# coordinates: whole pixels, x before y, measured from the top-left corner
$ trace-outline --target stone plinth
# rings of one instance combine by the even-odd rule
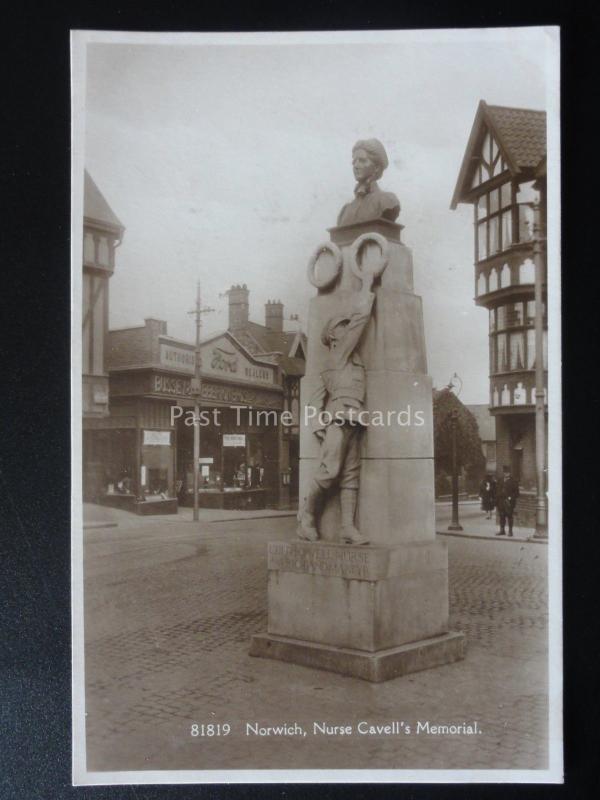
[[[413,543],[394,547],[299,542],[271,542],[268,547],[268,633],[253,638],[251,655],[287,660],[376,681],[463,658],[464,636],[448,632],[447,550],[445,545],[437,542]]]

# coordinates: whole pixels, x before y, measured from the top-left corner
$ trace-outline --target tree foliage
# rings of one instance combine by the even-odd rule
[[[436,475],[442,472],[450,474],[452,470],[452,411],[457,410],[457,429],[456,433],[457,449],[457,460],[459,471],[463,468],[469,473],[473,475],[484,472],[485,466],[485,459],[482,449],[482,444],[476,419],[466,406],[448,388],[434,392],[433,403],[434,431],[434,450]]]

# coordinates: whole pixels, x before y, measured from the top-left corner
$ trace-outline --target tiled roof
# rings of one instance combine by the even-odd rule
[[[279,363],[284,370],[289,375],[304,375],[305,369],[305,363],[303,359],[299,358],[290,358],[288,354],[297,335],[295,331],[285,331],[279,332],[273,331],[265,326],[252,322],[247,322],[247,330],[255,341],[258,342],[265,353],[279,352],[283,355],[279,358]],[[236,331],[234,335],[239,336]]]
[[[124,227],[113,211],[93,180],[86,170],[84,173],[84,217],[98,223],[118,228],[123,231]]]
[[[520,168],[536,168],[546,154],[546,113],[543,111],[491,105],[486,106],[501,141],[514,163]]]
[[[536,177],[536,171],[546,157],[546,115],[545,111],[490,105],[481,99],[478,107],[464,155],[451,203],[452,210],[461,202],[473,202],[471,190],[474,170],[480,158],[482,142],[487,131],[491,131],[499,146],[513,178],[529,172],[532,178]]]

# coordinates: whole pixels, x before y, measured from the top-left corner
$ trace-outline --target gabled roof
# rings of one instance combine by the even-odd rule
[[[248,359],[260,365],[273,367],[277,365],[267,360],[264,354],[260,353],[255,353],[249,350],[244,344],[242,340],[238,337],[237,332],[233,332],[228,330],[213,334],[209,338],[201,340],[201,348],[223,337],[227,338],[235,348],[239,349]]]
[[[264,353],[281,353],[277,361],[287,375],[305,375],[305,360],[296,356],[296,347],[291,357],[292,348],[299,334],[295,331],[274,331],[260,324],[249,321],[246,325],[245,331],[259,344]],[[306,341],[304,337],[303,347]],[[239,332],[235,332],[236,337]]]
[[[288,356],[291,357],[296,357],[306,359],[306,355],[307,337],[303,332],[299,331],[296,334],[289,351]],[[302,354],[302,356],[298,356],[299,350]]]
[[[108,203],[87,171],[84,171],[84,216],[85,220],[102,227],[107,227],[115,230],[121,237],[124,231],[124,227],[113,211]]]
[[[487,130],[491,131],[501,151],[513,178],[523,173],[533,172],[546,155],[546,111],[489,105],[482,99],[478,107],[460,170],[451,205],[452,210],[461,202],[469,202],[465,196],[471,192],[471,182],[474,170],[479,161],[480,149]]]

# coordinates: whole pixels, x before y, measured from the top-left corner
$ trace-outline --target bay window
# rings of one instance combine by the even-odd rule
[[[510,182],[506,182],[499,187],[491,190],[479,197],[475,204],[477,246],[476,244],[477,260],[481,261],[507,249],[513,244],[513,208],[512,187]]]

